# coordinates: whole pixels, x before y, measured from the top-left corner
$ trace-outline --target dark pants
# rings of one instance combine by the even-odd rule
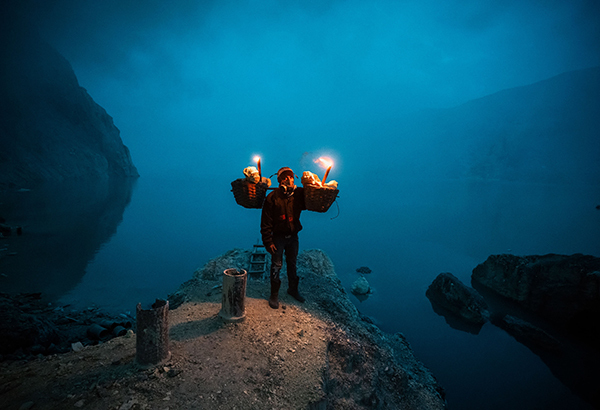
[[[296,268],[297,257],[299,248],[299,243],[297,234],[284,237],[276,236],[273,238],[274,244],[277,248],[276,252],[272,254],[270,274],[271,283],[275,284],[278,286],[281,284],[280,273],[283,263],[283,257],[284,251],[286,260],[288,281],[291,288],[294,284],[297,289],[298,279]]]

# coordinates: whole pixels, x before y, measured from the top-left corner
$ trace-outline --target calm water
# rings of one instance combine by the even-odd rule
[[[600,212],[594,208],[600,201],[600,187],[543,185],[472,181],[404,181],[389,187],[340,187],[339,210],[335,203],[327,214],[304,212],[300,249],[321,248],[330,256],[344,285],[349,291],[358,267],[367,266],[374,271],[367,277],[375,292],[364,302],[350,296],[362,313],[372,316],[383,331],[404,333],[419,359],[427,365],[446,389],[450,409],[564,409],[590,408],[560,381],[543,360],[497,327],[487,323],[477,334],[454,329],[434,311],[425,294],[427,287],[440,272],[451,272],[469,286],[471,270],[491,254],[508,253],[518,254],[581,253],[600,256]],[[142,177],[133,184],[118,188],[65,186],[12,194],[1,198],[3,215],[11,224],[24,224],[25,235],[0,241],[3,291],[42,291],[59,304],[86,307],[94,304],[115,312],[133,312],[138,302],[146,303],[174,291],[208,260],[232,248],[251,248],[259,239],[260,212],[235,205],[228,180],[181,177]]]

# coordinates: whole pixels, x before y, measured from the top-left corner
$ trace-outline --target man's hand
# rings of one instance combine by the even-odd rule
[[[273,244],[269,245],[269,246],[268,250],[270,254],[274,254],[277,250],[276,246]]]

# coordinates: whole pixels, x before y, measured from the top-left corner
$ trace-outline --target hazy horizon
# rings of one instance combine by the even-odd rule
[[[262,154],[267,174],[284,165],[299,166],[303,157],[327,154],[337,160],[331,178],[342,178],[350,139],[357,150],[373,150],[373,142],[385,150],[386,144],[411,144],[410,136],[398,136],[384,128],[388,119],[409,118],[417,109],[452,107],[505,89],[531,84],[568,71],[600,65],[600,44],[599,5],[589,1],[539,3],[532,1],[487,2],[297,1],[215,1],[145,2],[143,7],[127,1],[58,1],[12,2],[39,30],[41,35],[71,63],[81,86],[113,117],[140,173],[238,174],[256,154]]]

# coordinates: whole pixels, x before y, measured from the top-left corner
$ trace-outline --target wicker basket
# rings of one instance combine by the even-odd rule
[[[254,208],[261,209],[267,192],[268,185],[263,183],[252,183],[243,178],[241,178],[231,182],[233,195],[237,203],[246,208]]]
[[[306,209],[310,211],[321,212],[326,212],[336,199],[339,192],[339,189],[332,189],[316,187],[309,185],[304,187]]]

